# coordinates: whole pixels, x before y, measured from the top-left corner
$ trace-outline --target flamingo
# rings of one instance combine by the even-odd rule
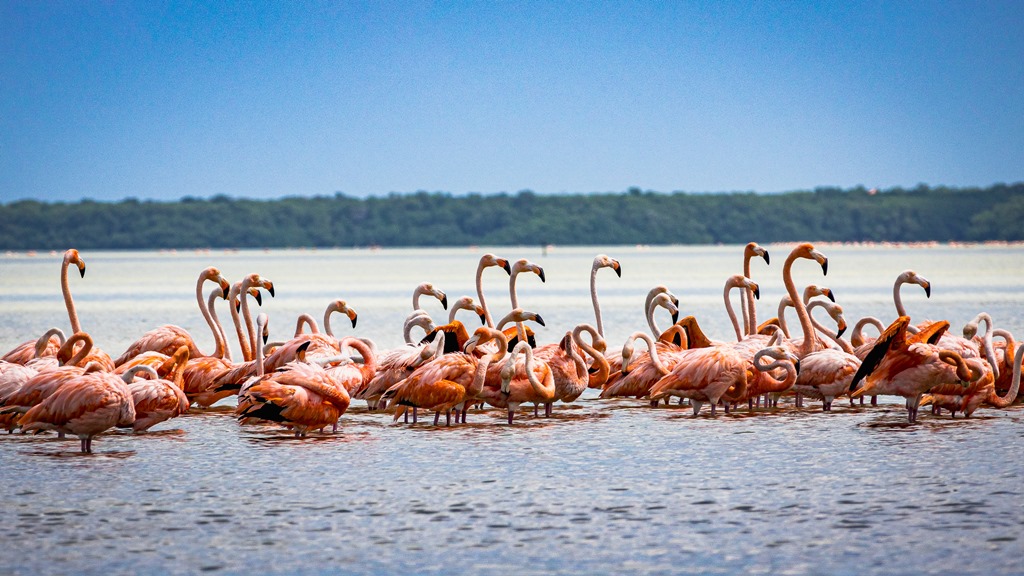
[[[61,288],[71,327],[73,333],[81,332],[81,327],[68,282],[68,269],[72,263],[78,268],[81,277],[85,278],[86,264],[81,258],[78,251],[74,249],[67,249],[63,256],[61,270]],[[20,364],[25,364],[33,358],[37,341],[31,340],[21,344],[4,355],[2,360]],[[51,342],[43,351],[42,356],[54,356],[61,345]]]
[[[463,310],[473,310],[481,320],[481,324],[485,324],[486,320],[485,313],[482,307],[476,304],[470,296],[463,296],[454,303],[450,311],[447,324],[435,327],[428,332],[424,338],[420,341],[420,345],[424,345],[432,341],[438,333],[446,333],[443,353],[448,353],[462,351],[469,338],[469,334],[464,324],[456,318],[456,312]],[[415,314],[408,318],[414,318]]]
[[[39,339],[21,344],[9,352],[1,359],[0,363],[24,365],[41,358],[55,358],[57,351],[66,341],[66,336],[60,328],[50,328]]]
[[[949,409],[954,418],[958,409],[968,418],[982,405],[987,404],[1000,409],[1005,408],[1012,404],[1017,397],[1019,390],[1022,359],[1024,355],[1024,347],[1020,347],[1013,356],[1011,383],[1006,395],[1002,397],[997,393],[994,372],[977,358],[964,361],[971,367],[972,374],[979,376],[965,387],[956,384],[933,387],[921,400],[921,405],[931,404]]]
[[[298,348],[296,359],[277,371],[267,374],[263,372],[263,364],[259,363],[256,381],[245,390],[245,403],[241,398],[236,413],[240,421],[253,418],[276,422],[294,428],[296,437],[304,437],[312,430],[322,429],[329,425],[334,426],[350,405],[350,397],[345,387],[333,377],[331,373],[318,364],[305,362],[305,349],[311,344],[307,341]]]
[[[657,286],[648,293],[645,305],[645,312],[648,324],[655,338],[660,339],[662,335],[671,336],[681,335],[685,339],[685,333],[681,328],[662,331],[656,324],[654,317],[657,308],[662,307],[669,311],[672,316],[674,323],[677,319],[678,313],[677,305],[678,301],[664,286]],[[621,349],[603,353],[609,365],[609,375],[605,381],[599,384],[596,380],[591,379],[591,388],[603,388],[614,385],[622,376],[622,360]]]
[[[486,325],[492,328],[494,327],[494,323],[484,297],[482,286],[482,279],[483,271],[489,267],[499,267],[505,270],[511,277],[511,269],[507,260],[499,257],[491,253],[487,253],[480,257],[475,277],[475,282],[477,293],[477,298],[480,306],[484,309]]]
[[[430,409],[435,412],[435,426],[438,421],[441,412],[445,412],[448,426],[450,423],[450,411],[455,408],[457,423],[461,412],[464,423],[467,404],[476,399],[483,389],[489,365],[502,359],[506,355],[507,341],[504,333],[494,328],[483,326],[476,329],[466,345],[466,351],[442,355],[419,366],[406,378],[396,383],[384,393],[383,397],[395,411],[393,422],[397,422],[400,417],[406,414],[407,407]],[[480,348],[484,354],[478,358],[475,354],[480,345],[495,340],[498,345]]]
[[[806,355],[800,360],[800,372],[794,387],[799,399],[804,396],[823,400],[823,411],[831,411],[833,399],[849,391],[850,384],[861,365],[861,360],[853,354],[853,348],[840,337],[845,328],[845,321],[842,315],[842,308],[838,305],[823,301],[814,301],[808,307],[808,311],[819,306],[827,309],[840,326],[838,332],[832,332],[812,319],[812,322],[820,333],[834,342],[837,347],[824,348]]]
[[[106,371],[100,363],[90,362],[86,367],[84,373],[71,379],[43,401],[29,409],[17,422],[24,431],[41,430],[57,430],[80,437],[82,453],[92,453],[92,437],[113,427],[132,427],[136,416],[130,390],[121,378],[111,372]]]
[[[963,329],[964,337],[982,345],[986,352],[986,356],[991,355],[989,359],[993,364],[993,369],[995,380],[996,390],[1008,390],[1011,384],[1013,365],[1013,361],[1016,345],[1015,339],[1011,333],[1002,329],[995,329],[992,323],[991,316],[986,313],[982,312],[966,324]],[[979,325],[982,321],[986,322],[987,328],[986,333],[979,338],[977,334]],[[1001,338],[1004,342],[999,346],[991,340],[997,337]],[[984,346],[985,338],[989,340],[988,344]]]
[[[906,284],[915,284],[920,286],[924,289],[926,297],[930,298],[930,282],[912,270],[907,269],[898,275],[893,285],[893,300],[897,317],[909,316],[906,310],[901,297],[901,287]],[[874,326],[880,334],[885,330],[885,326],[878,318],[868,316],[856,322],[850,340],[856,350],[856,354],[862,358],[870,350],[874,340],[867,340],[862,335],[863,328],[868,325]],[[907,330],[911,333],[916,333],[919,329],[915,326],[910,326]]]
[[[595,314],[596,325],[597,331],[601,338],[605,338],[600,305],[598,299],[596,288],[596,281],[598,270],[605,268],[610,268],[614,270],[617,276],[621,278],[621,266],[618,260],[616,260],[604,254],[599,254],[593,260],[590,278],[590,290],[591,298]],[[543,269],[540,273],[541,280],[544,281]],[[518,307],[517,302],[513,301],[513,308]]]
[[[509,290],[512,309],[519,309],[516,287],[518,275],[524,272],[531,272],[537,275],[540,279],[542,283],[545,282],[545,273],[543,268],[525,259],[521,259],[512,264],[509,280]],[[536,341],[532,330],[524,327],[518,323],[515,329],[510,328],[505,332],[508,339],[509,351],[521,340],[528,341],[531,347],[536,347]]]
[[[976,376],[960,355],[952,351],[940,349],[935,343],[948,326],[948,322],[938,322],[917,334],[909,334],[910,317],[901,316],[882,333],[856,373],[849,387],[853,398],[869,394],[887,394],[905,397],[909,423],[916,423],[918,408],[923,394],[938,385],[974,381]],[[863,380],[865,385],[857,387]]]
[[[129,346],[123,354],[114,361],[115,367],[123,364],[132,358],[144,352],[155,351],[163,354],[170,355],[180,346],[188,346],[190,357],[197,358],[205,355],[198,348],[191,334],[185,329],[175,325],[168,324],[150,330]],[[199,308],[204,319],[213,333],[216,341],[218,334],[217,330],[204,300],[203,287],[206,281],[213,281],[219,284],[225,298],[227,298],[230,290],[230,285],[217,268],[211,266],[201,272],[197,281],[195,293]]]
[[[501,385],[497,395],[485,389],[483,393],[486,402],[494,406],[507,408],[509,426],[513,423],[514,415],[521,403],[528,402],[536,405],[545,404],[553,400],[556,392],[552,371],[548,365],[534,358],[533,350],[528,342],[519,342],[511,351],[509,357],[502,365],[500,371]],[[520,353],[525,354],[524,362],[521,368],[515,363]]]
[[[752,278],[750,264],[752,258],[756,257],[760,257],[764,259],[766,265],[770,265],[770,259],[768,251],[754,242],[750,242],[744,247],[743,266],[743,276],[747,278]],[[751,289],[746,288],[746,304],[743,311],[744,323],[744,330],[746,334],[752,335],[757,333],[756,311],[753,299],[757,297]]]
[[[64,384],[84,372],[82,365],[89,364],[88,360],[92,354],[92,339],[87,333],[81,332],[70,336],[57,354],[58,366],[48,366],[32,375],[17,388],[9,391],[3,401],[3,407],[0,411],[0,423],[6,426],[9,432],[17,427],[17,419],[14,415],[23,414],[52,394]],[[94,362],[98,366],[104,366],[100,362]],[[76,347],[80,342],[82,347]]]
[[[812,284],[805,287],[803,294],[803,303],[807,306],[815,296],[824,296],[834,303],[835,299],[834,292],[829,288]],[[792,300],[788,294],[781,298],[777,311],[776,324],[783,332],[787,339],[791,336],[785,318],[785,312],[787,308],[793,307]]]
[[[265,367],[266,371],[272,371],[296,359],[298,347],[309,341],[309,345],[304,349],[305,355],[310,359],[337,356],[341,351],[338,341],[332,334],[302,334],[280,345],[270,356],[265,359]],[[347,315],[355,329],[357,323],[358,316],[355,310],[351,308],[342,300],[336,300],[329,305],[325,318],[325,323],[329,328],[329,317],[332,312],[339,312]],[[251,370],[247,375],[251,375]]]
[[[802,243],[795,247],[787,258],[783,267],[783,279],[788,295],[793,303],[802,329],[803,339],[797,351],[797,355],[801,358],[820,348],[815,333],[815,329],[805,305],[800,297],[792,277],[792,268],[795,262],[800,259],[806,259],[813,260],[821,266],[823,275],[827,275],[828,263],[827,258],[809,243]]]
[[[589,387],[601,387],[608,379],[610,372],[610,366],[600,349],[607,347],[596,328],[588,324],[579,324],[571,331],[567,331],[559,344],[543,346],[535,350],[534,354],[536,358],[548,364],[551,369],[555,385],[555,399],[566,403],[575,401]],[[590,369],[581,351],[593,359],[593,371]],[[545,415],[550,416],[553,402],[547,402],[545,406]],[[591,344],[582,338],[584,331],[590,335]]]
[[[130,390],[136,416],[132,429],[134,433],[144,432],[159,423],[188,412],[190,403],[182,388],[183,371],[189,359],[189,348],[183,345],[171,356],[175,362],[175,367],[167,378],[161,378],[157,371],[151,367],[142,365],[136,366],[131,371],[144,370],[151,373],[151,379],[132,380],[128,372],[122,375]]]
[[[671,371],[683,358],[682,354],[687,348],[686,333],[681,327],[673,326],[669,330],[679,335],[680,345],[661,339],[656,341],[643,331],[636,331],[627,338],[621,350],[621,377],[613,381],[610,378],[603,388],[599,398],[609,398],[626,396],[640,398],[648,395],[652,386]],[[633,368],[630,367],[635,353],[635,342],[638,338],[647,344],[648,351],[646,355],[638,357]]]
[[[713,346],[704,348],[690,349],[679,353],[680,360],[672,370],[651,386],[649,397],[653,407],[662,399],[672,396],[689,399],[693,408],[693,415],[697,416],[704,402],[711,402],[711,415],[716,416],[715,407],[720,400],[725,399],[727,413],[729,403],[745,394],[747,381],[747,367],[748,361],[739,351],[727,346]],[[730,389],[734,390],[730,396],[725,396]]]
[[[190,358],[183,369],[181,388],[190,402],[202,408],[207,408],[221,399],[231,394],[231,392],[216,392],[212,390],[213,384],[217,377],[231,369],[233,365],[226,335],[220,323],[216,313],[214,303],[220,295],[215,291],[210,293],[207,304],[210,315],[216,328],[215,333],[215,351],[213,355],[199,358]],[[229,291],[229,307],[231,300],[231,296]],[[233,285],[232,290],[237,290]],[[261,294],[256,290],[256,295]]]
[[[748,373],[747,390],[746,395],[751,409],[753,408],[751,399],[763,395],[777,395],[789,390],[794,386],[801,371],[801,362],[793,352],[786,346],[770,346],[755,352],[752,362],[754,373]],[[786,377],[781,380],[775,378],[772,372],[780,368],[786,371]],[[768,364],[762,364],[760,360],[766,356],[774,360]],[[765,407],[769,407],[768,402]]]
[[[375,410],[385,407],[381,405],[381,396],[390,388],[408,376],[419,366],[444,354],[445,338],[445,333],[441,332],[434,339],[432,343],[419,346],[408,346],[385,352],[379,359],[377,372],[365,387],[352,397],[366,400],[369,410]]]

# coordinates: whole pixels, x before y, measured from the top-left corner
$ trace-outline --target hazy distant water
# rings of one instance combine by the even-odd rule
[[[225,411],[190,414],[143,436],[112,434],[96,439],[94,457],[76,456],[77,442],[19,435],[0,437],[0,507],[7,525],[1,536],[0,573],[63,572],[85,573],[196,572],[396,573],[764,572],[827,573],[1020,573],[1024,508],[1020,495],[1022,411],[982,409],[968,421],[922,415],[920,425],[907,426],[901,404],[855,410],[838,401],[832,415],[809,409],[691,419],[688,409],[650,409],[633,400],[600,401],[589,394],[572,406],[557,406],[552,419],[522,415],[510,429],[497,411],[471,414],[466,428],[388,426],[389,416],[367,413],[360,402],[343,417],[340,434],[296,441],[275,427],[242,427]],[[203,267],[216,264],[231,281],[255,270],[276,282],[277,297],[264,303],[275,339],[288,337],[300,312],[320,317],[327,302],[341,297],[360,313],[354,332],[336,317],[334,330],[373,338],[382,349],[399,345],[401,321],[411,308],[411,290],[420,281],[432,281],[453,299],[474,293],[473,274],[483,249],[164,253],[83,252],[87,277],[71,279],[82,325],[115,357],[142,332],[165,322],[187,327],[209,351],[213,343],[194,304],[194,279]],[[594,321],[588,294],[590,262],[601,251],[621,260],[624,277],[602,269],[597,282],[610,346],[643,327],[642,298],[655,283],[668,285],[714,338],[730,337],[720,297],[725,276],[741,271],[741,247],[555,248],[545,256],[536,247],[492,249],[510,259],[526,257],[544,266],[548,281],[520,276],[520,303],[548,319],[538,337],[551,343],[578,321]],[[833,288],[851,323],[867,313],[892,320],[891,285],[898,272],[911,267],[934,283],[930,300],[915,285],[905,288],[904,300],[915,319],[949,319],[957,330],[978,311],[990,311],[1000,327],[1023,333],[1020,247],[863,248],[820,246],[831,259],[827,278],[811,261],[795,266],[796,284],[815,283]],[[58,285],[59,257],[0,256],[0,349],[6,350],[54,325],[68,328]],[[782,290],[780,274],[787,247],[771,245],[772,265],[754,262],[752,277],[762,285],[761,319],[773,316]],[[483,280],[488,301],[498,317],[508,309],[507,275],[489,268]],[[421,302],[438,320],[445,316],[436,301]]]

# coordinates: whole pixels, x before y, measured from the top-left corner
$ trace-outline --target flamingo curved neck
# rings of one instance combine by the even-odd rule
[[[788,256],[783,268],[783,276],[784,284],[798,316],[804,339],[802,344],[800,356],[811,353],[816,347],[816,343],[815,330],[809,315],[792,278],[792,266],[799,257],[795,252]]]
[[[487,267],[482,260],[478,265],[475,282],[479,304],[484,311],[485,323],[488,328],[494,328],[494,323],[489,308],[487,307],[482,288],[482,278],[483,270]]]
[[[596,326],[598,334],[604,337],[604,333],[601,310],[596,288],[596,283],[597,273],[600,267],[596,261],[592,268],[590,278],[590,293],[595,314]]]
[[[71,325],[72,333],[76,333],[81,332],[81,327],[69,286],[68,273],[68,269],[71,262],[71,258],[65,257],[62,264],[61,275],[61,280],[62,292]]]
[[[294,336],[297,337],[304,333],[304,327],[308,327],[311,334],[319,334],[320,332],[319,327],[313,317],[307,313],[299,315],[296,322],[296,326]]]
[[[222,293],[216,289],[210,293],[207,302],[207,308],[214,325],[215,349],[213,357],[225,359],[230,362],[232,358],[225,331],[216,312],[215,304],[217,299],[222,297]]]

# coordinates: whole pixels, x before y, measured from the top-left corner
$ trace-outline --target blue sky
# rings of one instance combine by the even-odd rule
[[[828,186],[976,186],[1024,181],[1024,2],[343,2],[205,3],[0,1],[0,199],[56,200],[230,196],[262,198],[334,194],[362,196],[421,190],[488,193],[529,189],[542,193],[622,191],[632,186],[659,191],[779,191]]]

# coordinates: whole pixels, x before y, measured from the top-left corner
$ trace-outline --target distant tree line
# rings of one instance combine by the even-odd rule
[[[281,247],[382,247],[487,245],[702,244],[809,240],[830,241],[959,241],[1024,240],[1024,183],[977,188],[916,187],[882,190],[824,188],[779,194],[733,193],[704,194],[651,192],[634,188],[622,193],[559,195],[541,195],[528,191],[490,195],[417,192],[359,199],[340,194],[308,198],[293,197],[266,201],[217,196],[209,199],[186,197],[176,202],[141,201],[49,203],[27,200],[0,204],[0,248],[10,250],[79,248],[83,249]]]

